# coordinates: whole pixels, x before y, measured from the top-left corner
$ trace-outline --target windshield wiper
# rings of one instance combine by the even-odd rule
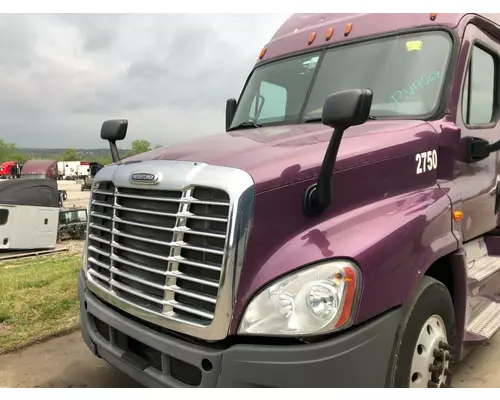
[[[320,117],[315,117],[317,118],[312,118],[306,119],[302,122],[306,123],[310,123],[321,122],[322,120],[322,118]],[[378,118],[374,116],[369,116],[368,119],[371,120],[377,120]]]
[[[227,131],[232,131],[242,129],[259,128],[263,127],[262,126],[252,121],[244,121],[238,125],[231,128]]]

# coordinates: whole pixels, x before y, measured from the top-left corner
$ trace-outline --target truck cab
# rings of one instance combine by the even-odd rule
[[[17,161],[6,161],[1,164],[0,169],[0,179],[10,179],[14,177],[16,177],[17,178],[20,173],[20,169],[19,165]]]
[[[57,180],[58,174],[57,160],[28,160],[24,165],[21,173],[21,177],[27,179],[48,179]]]
[[[92,183],[86,244],[79,281],[82,336],[91,351],[147,387],[410,387],[443,388],[451,386],[453,367],[472,349],[487,342],[500,327],[500,155],[499,100],[500,14],[295,14],[288,19],[262,49],[238,99],[226,101],[226,132],[119,160],[116,142],[125,138],[128,120],[105,121],[100,136],[109,142],[114,163],[98,171]]]
[[[89,172],[88,176],[83,176],[83,181],[81,185],[81,191],[90,190],[92,186],[93,179],[97,172],[104,167],[104,165],[96,162],[91,162],[89,166]]]

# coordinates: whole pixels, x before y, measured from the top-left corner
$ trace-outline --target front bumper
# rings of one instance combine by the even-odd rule
[[[80,304],[81,330],[84,341],[93,352],[141,384],[148,387],[384,387],[395,336],[400,319],[400,310],[392,311],[368,323],[320,343],[289,346],[237,344],[227,348],[216,349],[194,344],[164,333],[160,333],[124,316],[99,300],[94,294],[86,289],[83,271],[79,275],[78,285]]]

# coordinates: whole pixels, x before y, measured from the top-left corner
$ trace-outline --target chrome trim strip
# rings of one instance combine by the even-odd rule
[[[172,310],[173,296],[164,298],[168,305],[163,313],[152,311],[118,297],[110,290],[99,284],[90,273],[86,272],[88,289],[105,301],[122,310],[135,316],[168,329],[209,341],[221,340],[227,337],[230,324],[250,229],[255,195],[254,183],[250,175],[244,171],[234,168],[215,166],[196,162],[161,160],[152,160],[142,162],[107,166],[98,172],[93,181],[91,191],[95,190],[98,183],[104,181],[110,181],[117,187],[144,188],[144,185],[130,183],[129,178],[132,174],[147,171],[158,174],[163,177],[159,183],[147,190],[186,191],[194,187],[205,187],[223,190],[229,195],[230,200],[228,218],[228,227],[215,313],[210,325],[206,326],[193,321],[177,318]],[[175,272],[181,259],[178,246],[172,246],[170,254],[164,255],[172,266],[167,270]],[[174,230],[174,242],[181,240],[185,232],[181,225]],[[182,199],[180,203],[186,202],[185,215],[179,216],[189,218],[189,199]],[[117,259],[112,250],[111,263]],[[86,248],[90,244],[87,229]],[[116,247],[119,243],[113,242],[110,249]],[[85,271],[88,260],[86,255],[84,261]],[[116,228],[109,231],[116,234]],[[170,286],[167,278],[166,287]]]

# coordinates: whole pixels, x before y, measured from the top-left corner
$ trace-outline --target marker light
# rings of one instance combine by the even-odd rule
[[[459,221],[463,219],[463,212],[459,211],[454,211],[453,214],[453,218],[455,221]]]
[[[262,59],[266,53],[267,52],[267,48],[265,46],[261,51],[259,55],[259,59]]]
[[[308,39],[308,44],[311,45],[314,41],[316,37],[316,32],[311,32]]]
[[[431,13],[430,16],[430,20],[433,21],[436,19],[437,15],[437,13]]]
[[[334,32],[334,28],[330,27],[327,31],[326,36],[326,41],[329,41],[332,36]]]
[[[348,23],[346,26],[345,30],[344,35],[345,36],[347,37],[350,33],[352,29],[352,23]]]

